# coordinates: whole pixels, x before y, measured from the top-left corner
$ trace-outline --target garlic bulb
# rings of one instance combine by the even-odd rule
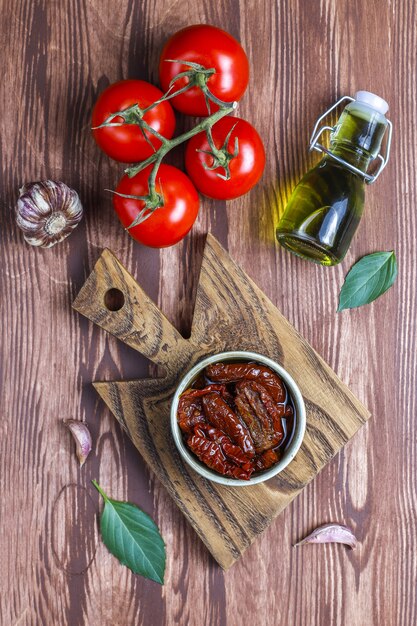
[[[83,215],[83,209],[78,194],[64,183],[47,180],[43,181],[28,183],[21,188],[16,208],[16,223],[23,232],[25,241],[32,245],[48,248],[65,239],[79,223]]]

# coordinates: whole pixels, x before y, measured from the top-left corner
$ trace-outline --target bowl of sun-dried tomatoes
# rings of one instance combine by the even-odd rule
[[[302,395],[295,381],[283,367],[271,359],[253,352],[235,351],[213,355],[202,360],[189,371],[179,383],[171,404],[171,428],[175,444],[183,460],[199,474],[214,482],[231,486],[251,485],[268,480],[283,470],[292,460],[301,446],[306,426],[305,406]]]

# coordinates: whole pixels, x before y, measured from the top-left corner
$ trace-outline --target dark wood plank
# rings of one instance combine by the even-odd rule
[[[238,2],[234,0],[202,4],[156,0],[88,1],[3,0],[0,30],[3,73],[0,89],[2,128],[0,136],[2,209],[0,293],[1,443],[0,623],[8,624],[235,624],[238,615],[269,626],[279,624],[410,625],[417,623],[417,527],[415,412],[417,380],[416,351],[416,164],[417,160],[416,101],[416,9],[413,0],[362,3],[347,0]],[[70,311],[70,305],[104,246],[110,247],[181,332],[189,332],[205,232],[212,231],[260,287],[373,413],[373,419],[227,573],[223,574],[90,388],[90,380],[137,378],[147,374],[147,362]],[[268,164],[262,183],[246,197],[229,203],[204,201],[196,227],[181,245],[161,252],[143,249],[131,242],[115,220],[105,188],[115,186],[122,169],[98,153],[88,131],[91,108],[98,92],[115,79],[129,76],[155,80],[158,55],[163,39],[184,25],[204,21],[224,27],[241,40],[251,60],[252,80],[238,113],[255,124],[266,143]],[[325,269],[304,263],[281,250],[274,240],[274,226],[294,182],[315,158],[307,156],[306,143],[316,116],[337,97],[361,88],[373,90],[389,100],[395,128],[392,162],[376,185],[368,190],[365,217],[347,258],[340,267]],[[98,511],[98,500],[89,479],[97,478],[113,496],[133,500],[155,517],[167,541],[168,567],[164,590],[120,567],[99,541],[96,524],[91,523],[91,507]],[[51,251],[30,250],[14,226],[12,214],[19,184],[44,177],[61,179],[78,189],[86,209],[86,220],[66,242]],[[337,294],[348,268],[361,254],[379,249],[396,249],[401,270],[396,286],[375,304],[359,310],[336,315]],[[290,544],[315,525],[332,519],[353,525],[363,545],[353,554],[338,546],[292,548]],[[68,432],[59,423],[66,416],[89,421],[97,447],[83,470],[79,471]]]

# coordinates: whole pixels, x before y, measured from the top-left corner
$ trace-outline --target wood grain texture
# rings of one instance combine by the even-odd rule
[[[166,488],[217,561],[225,569],[229,568],[253,541],[317,474],[369,418],[369,413],[243,271],[231,259],[213,236],[209,235],[205,246],[198,286],[190,340],[183,339],[108,249],[104,251],[73,304],[76,310],[165,369],[166,375],[160,378],[121,382],[98,382],[94,386],[158,478]],[[268,356],[283,365],[299,385],[305,401],[307,427],[302,445],[296,457],[280,475],[264,484],[237,489],[214,484],[200,477],[183,463],[175,448],[170,430],[170,405],[179,381],[197,362],[206,356],[229,350],[250,350]],[[112,305],[109,310],[106,295],[113,292],[122,296],[117,308]]]
[[[416,448],[417,348],[417,201],[416,4],[411,0],[315,0],[222,0],[200,3],[158,0],[68,0],[2,0],[0,31],[3,76],[0,85],[1,126],[0,333],[1,410],[0,433],[0,624],[11,625],[229,625],[250,621],[268,626],[413,626],[417,621],[417,452]],[[90,380],[136,379],[148,375],[148,361],[71,310],[71,304],[104,247],[111,248],[183,336],[189,334],[206,232],[212,232],[255,282],[370,410],[374,417],[227,572],[223,573],[91,387]],[[158,252],[135,245],[119,226],[104,188],[115,188],[122,168],[99,153],[88,131],[92,105],[100,90],[116,79],[134,77],[157,82],[157,59],[164,40],[179,28],[200,21],[221,26],[240,39],[250,58],[251,82],[237,113],[254,124],[266,143],[267,165],[262,182],[246,197],[227,203],[204,200],[195,228],[179,246]],[[324,269],[301,261],[280,249],[274,238],[274,227],[296,179],[318,157],[307,153],[307,139],[317,116],[339,96],[366,88],[388,99],[394,130],[392,160],[377,183],[367,191],[365,216],[344,264]],[[91,507],[99,510],[98,498],[89,481],[95,477],[112,496],[137,502],[158,521],[167,544],[167,575],[164,589],[121,568],[100,542]],[[26,246],[11,217],[21,183],[46,177],[61,179],[78,190],[86,210],[86,219],[68,240],[53,250],[35,250]],[[337,295],[348,267],[364,253],[396,249],[400,273],[394,288],[370,306],[336,315]],[[314,526],[327,521],[343,521],[354,528],[362,544],[354,553],[337,546],[309,546],[295,551],[291,545]],[[87,420],[97,445],[80,472],[68,431],[60,424],[63,417]],[[189,123],[179,116],[178,128]],[[181,151],[172,161],[181,165]]]

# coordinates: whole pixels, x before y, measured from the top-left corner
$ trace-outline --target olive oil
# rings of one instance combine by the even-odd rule
[[[365,181],[372,182],[376,177],[367,173],[370,163],[379,157],[384,168],[388,157],[384,160],[379,155],[382,141],[389,122],[384,116],[389,107],[384,100],[368,92],[358,92],[355,97],[345,108],[330,136],[330,149],[325,148],[316,143],[311,146],[326,153],[322,160],[305,175],[294,190],[277,228],[277,238],[280,244],[298,256],[325,265],[335,265],[343,259],[360,222],[364,207]]]

